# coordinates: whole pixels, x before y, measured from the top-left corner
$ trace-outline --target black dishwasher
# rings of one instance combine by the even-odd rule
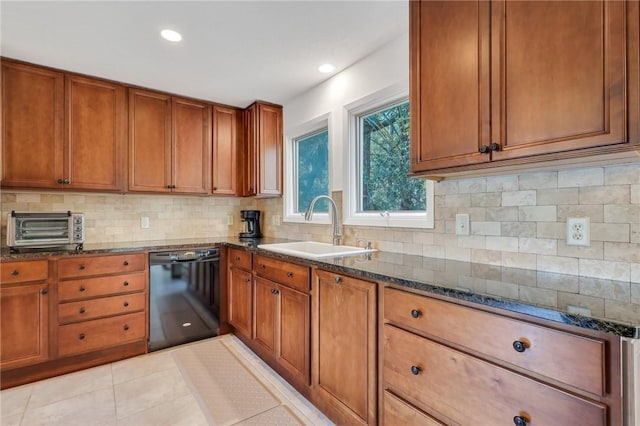
[[[219,248],[200,249],[153,252],[149,254],[150,275],[149,280],[150,289],[149,294],[150,313],[149,318],[149,352],[181,344],[216,336],[219,328],[220,287]]]

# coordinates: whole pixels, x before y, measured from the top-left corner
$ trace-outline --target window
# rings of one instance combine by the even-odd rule
[[[293,144],[294,158],[295,192],[294,190],[295,206],[294,213],[305,212],[314,197],[318,195],[329,195],[328,164],[328,129],[322,129],[322,130],[294,139]],[[325,200],[321,200],[314,208],[317,212],[328,212],[328,206]]]
[[[319,195],[330,195],[329,179],[329,117],[326,115],[290,130],[293,137],[287,137],[287,143],[285,149],[285,194],[283,198],[284,204],[284,220],[288,222],[304,222],[304,214],[313,198]],[[319,214],[314,214],[312,223],[328,223],[330,219],[328,214],[329,206],[327,200],[320,200],[313,209]]]
[[[424,179],[409,177],[410,165],[410,139],[409,102],[405,98],[400,100],[369,102],[349,110],[350,127],[349,184],[345,187],[347,207],[345,223],[350,224],[380,226],[433,228],[433,183]]]

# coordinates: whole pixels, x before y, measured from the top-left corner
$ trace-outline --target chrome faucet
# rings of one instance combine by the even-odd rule
[[[313,198],[304,216],[306,221],[310,221],[313,216],[313,210],[315,205],[318,200],[323,199],[327,199],[331,205],[332,213],[333,235],[333,245],[340,245],[341,240],[341,236],[339,220],[336,203],[330,196],[326,195],[320,195]]]

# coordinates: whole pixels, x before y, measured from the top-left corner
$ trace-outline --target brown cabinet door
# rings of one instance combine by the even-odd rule
[[[277,340],[277,348],[278,362],[299,378],[307,387],[310,382],[310,296],[284,286],[280,285],[276,287],[279,292],[279,330]]]
[[[492,153],[493,161],[626,142],[626,102],[625,63],[626,49],[625,20],[625,3],[606,1],[529,1],[509,2],[497,1],[492,4],[491,32],[492,56],[492,141],[500,144],[500,150]]]
[[[465,1],[411,1],[410,6],[410,102],[412,154],[411,169],[414,173],[429,170],[488,162],[490,155],[479,153],[479,147],[489,145],[490,130],[489,65],[489,2]]]
[[[21,187],[53,188],[60,187],[63,179],[63,126],[64,104],[64,74],[43,68],[29,66],[6,61],[2,61],[2,186]]]
[[[253,306],[254,310],[253,325],[253,337],[254,341],[271,354],[275,356],[276,350],[276,336],[278,300],[276,292],[277,290],[277,284],[265,279],[254,277],[254,291],[253,295],[254,299]]]
[[[162,192],[170,191],[171,179],[171,97],[167,95],[135,89],[129,89],[129,191]]]
[[[282,194],[282,148],[283,144],[282,123],[282,108],[277,106],[258,104],[258,168],[257,172],[258,178],[258,190],[257,195],[278,196]]]
[[[238,195],[238,150],[240,146],[242,132],[241,125],[241,114],[238,110],[214,105],[212,108],[213,114],[213,137],[212,144],[213,148],[212,167],[212,193],[222,195]]]
[[[119,85],[98,80],[69,75],[66,79],[66,142],[64,160],[65,186],[76,189],[117,190],[123,190],[123,169],[126,121],[125,87]]]
[[[257,194],[257,167],[258,162],[257,155],[257,143],[258,109],[257,104],[254,103],[244,111],[243,118],[244,126],[243,157],[240,163],[243,167],[242,174],[243,178],[242,187],[242,196],[252,196]]]
[[[208,193],[210,188],[211,146],[211,109],[210,105],[185,99],[172,98],[172,192],[204,194]]]
[[[229,323],[235,328],[236,332],[240,333],[249,338],[252,338],[252,275],[248,272],[234,267],[230,267],[229,272]]]
[[[375,284],[323,271],[317,271],[314,286],[316,293],[314,304],[314,338],[313,345],[315,356],[312,377],[312,386],[319,396],[330,405],[330,409],[338,420],[337,423],[361,424],[376,424],[376,371],[376,288]]]
[[[2,288],[0,298],[0,368],[6,369],[28,365],[48,360],[49,355],[49,307],[48,285],[44,282],[25,284]]]

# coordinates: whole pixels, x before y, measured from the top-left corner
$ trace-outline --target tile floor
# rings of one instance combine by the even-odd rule
[[[92,425],[107,426],[179,425],[194,426],[211,424],[198,402],[202,400],[183,377],[173,352],[185,346],[173,348],[5,390],[0,392],[0,425],[5,426],[16,425],[35,426],[39,425],[56,426]],[[219,337],[235,358],[267,388],[280,403],[273,413],[282,410],[290,411],[305,425],[332,425],[331,422],[234,336],[226,335]],[[241,422],[224,424],[261,424],[255,413],[249,413]],[[189,345],[208,344],[210,339]],[[263,419],[268,417],[267,413],[261,413]]]

